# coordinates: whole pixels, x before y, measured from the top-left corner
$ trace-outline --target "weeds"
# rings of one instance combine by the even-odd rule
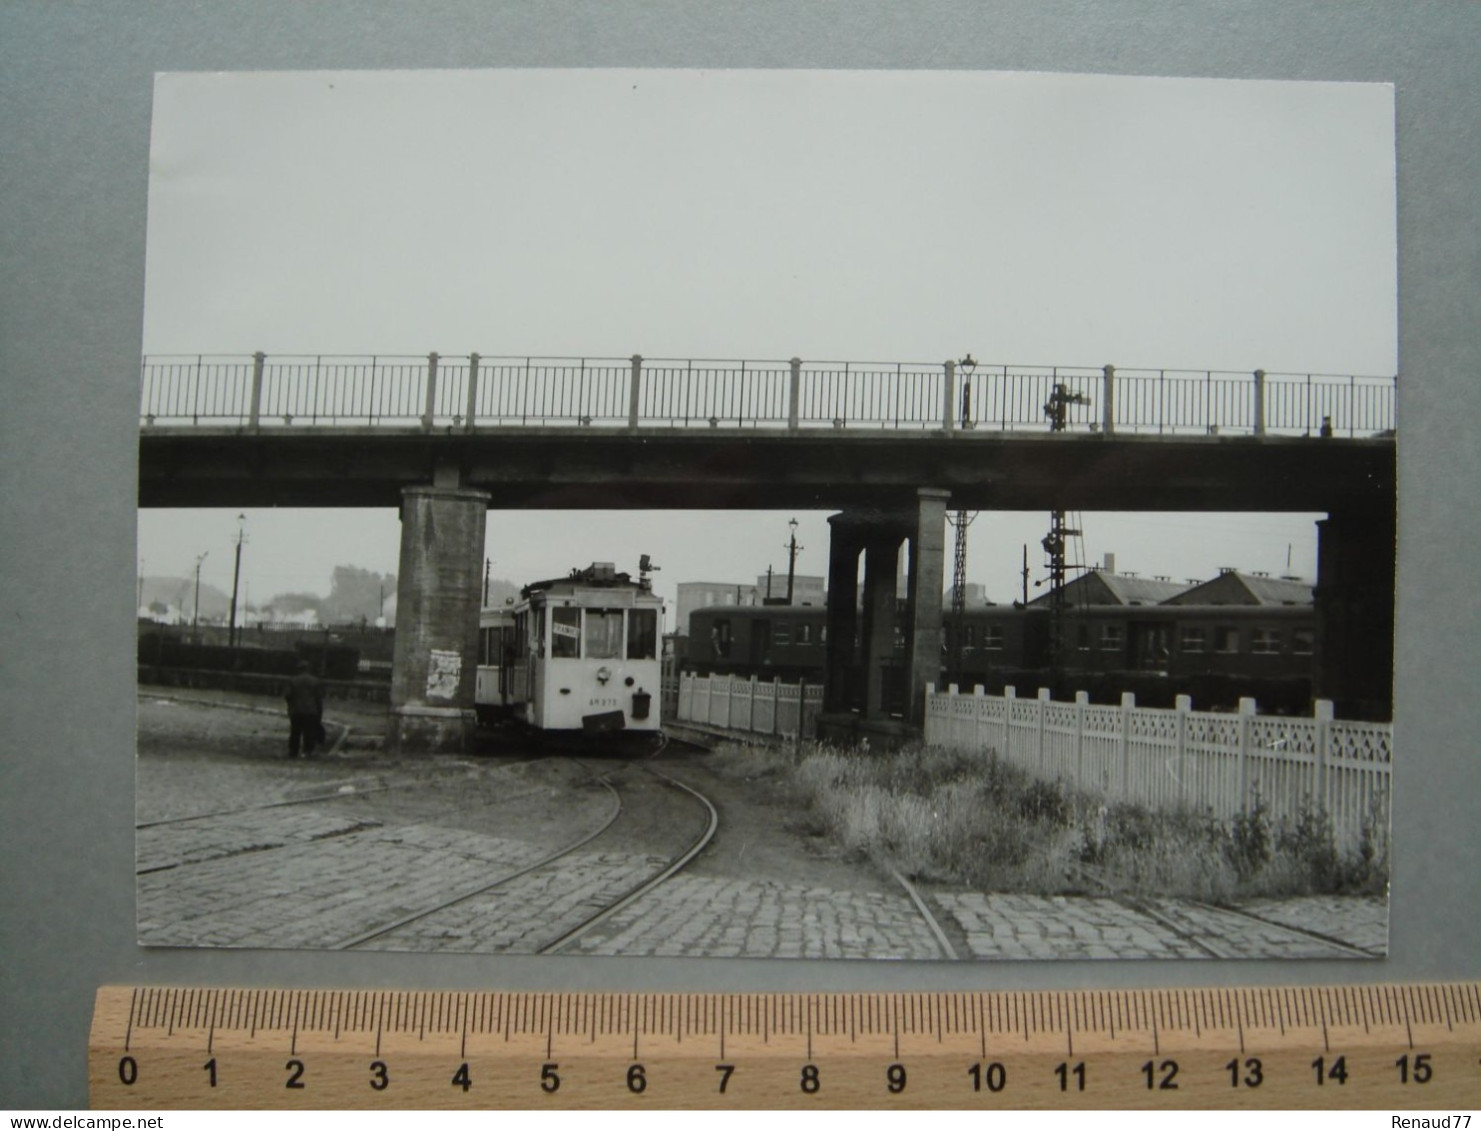
[[[1271,855],[1271,831],[1267,808],[1262,797],[1256,787],[1252,804],[1248,812],[1235,816],[1231,822],[1229,842],[1226,853],[1240,880],[1248,882],[1270,863]]]
[[[1273,820],[1266,799],[1255,793],[1249,811],[1226,822],[1191,807],[1157,810],[1130,803],[1114,803],[1063,782],[1038,779],[989,752],[980,754],[917,745],[888,755],[808,744],[799,752],[732,745],[717,750],[716,769],[727,776],[761,779],[805,814],[807,826],[822,832],[847,851],[870,857],[916,878],[966,885],[978,890],[1176,896],[1222,901],[1252,895],[1382,892],[1387,884],[1388,848],[1383,806],[1376,804],[1368,815],[1356,854],[1339,853],[1329,816],[1308,802],[1290,820]]]

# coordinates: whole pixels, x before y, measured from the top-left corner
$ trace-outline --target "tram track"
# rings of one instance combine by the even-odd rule
[[[598,783],[610,793],[613,801],[599,822],[576,840],[532,862],[469,889],[332,944],[329,949],[354,950],[479,899],[494,896],[520,881],[537,882],[544,871],[559,877],[561,867],[573,865],[572,858],[612,831],[628,810],[621,791],[611,780],[626,771],[641,773],[670,788],[687,793],[700,803],[706,814],[703,830],[675,853],[668,854],[667,862],[655,872],[651,870],[603,898],[602,905],[573,922],[559,924],[559,934],[531,950],[542,954],[557,953],[628,906],[648,895],[683,869],[708,846],[718,827],[718,812],[707,797],[687,785],[643,763],[660,752],[665,744],[661,740],[655,750],[615,767],[592,773],[588,780]],[[571,759],[590,772],[591,766],[579,759]]]
[[[597,782],[610,792],[613,802],[602,823],[579,839],[532,863],[432,906],[409,914],[333,945],[328,949],[349,950],[424,919],[439,912],[487,893],[558,861],[576,852],[604,833],[621,816],[622,804],[620,796],[605,778],[596,778]]]
[[[1192,930],[1164,907],[1157,906],[1153,900],[1131,895],[1116,888],[1089,866],[1081,865],[1079,872],[1081,880],[1100,889],[1102,896],[1112,900],[1133,913],[1147,917],[1208,957],[1219,959],[1237,959],[1251,956],[1215,938],[1210,938],[1206,932]],[[1175,908],[1191,908],[1214,918],[1227,916],[1258,925],[1267,932],[1303,942],[1310,947],[1330,951],[1330,957],[1348,959],[1381,957],[1365,949],[1310,929],[1294,926],[1235,907],[1187,898],[1165,901]],[[1326,957],[1321,955],[1308,955],[1302,957]]]
[[[706,827],[702,834],[656,876],[644,882],[541,949],[540,954],[556,953],[591,930],[650,893],[680,871],[707,847],[718,828],[718,812],[708,798],[684,783],[649,767],[642,767],[645,772],[695,797],[706,809],[709,819]]]
[[[1309,928],[1297,927],[1254,913],[1242,908],[1204,903],[1200,901],[1186,900],[1182,901],[1210,912],[1235,916],[1247,921],[1257,923],[1266,928],[1286,932],[1324,944],[1340,952],[1340,957],[1373,959],[1383,957],[1363,948]]]
[[[392,783],[385,780],[385,775],[377,775],[371,785],[360,785],[354,778],[347,782],[332,783],[332,790],[249,805],[140,822],[134,826],[137,831],[235,816],[293,806],[338,802],[388,792],[394,787]],[[505,763],[496,767],[500,771],[515,770],[554,758],[555,755],[545,754],[523,761]]]

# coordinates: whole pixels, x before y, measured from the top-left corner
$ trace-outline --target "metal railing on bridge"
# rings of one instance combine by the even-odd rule
[[[1396,378],[1347,375],[1064,367],[997,364],[697,360],[443,356],[274,356],[153,355],[142,358],[141,426],[226,425],[256,430],[301,427],[394,427],[465,430],[528,427],[898,430],[936,433],[1049,432],[1051,401],[1063,406],[1067,431],[1085,434],[1305,436],[1360,437],[1390,435],[1395,427]]]

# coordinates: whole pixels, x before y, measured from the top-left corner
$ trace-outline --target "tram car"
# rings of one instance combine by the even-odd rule
[[[491,726],[510,716],[512,705],[511,695],[513,659],[516,654],[514,643],[514,610],[512,600],[507,607],[482,607],[480,614],[476,674],[475,709],[480,725]]]
[[[621,732],[657,732],[661,725],[656,700],[661,684],[660,638],[662,605],[645,576],[637,580],[600,561],[562,578],[532,583],[521,590],[519,602],[503,609],[484,609],[480,619],[479,660],[475,705],[481,722],[507,718],[543,732],[594,735]]]

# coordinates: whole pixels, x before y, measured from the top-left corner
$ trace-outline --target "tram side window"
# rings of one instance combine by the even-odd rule
[[[634,609],[629,612],[629,628],[626,658],[632,660],[656,659],[657,639],[657,609]]]
[[[550,610],[552,623],[551,657],[556,658],[578,658],[580,654],[580,624],[581,610],[576,607],[555,607]]]
[[[613,659],[620,657],[622,644],[623,610],[587,609],[585,616],[585,656],[589,659]]]

